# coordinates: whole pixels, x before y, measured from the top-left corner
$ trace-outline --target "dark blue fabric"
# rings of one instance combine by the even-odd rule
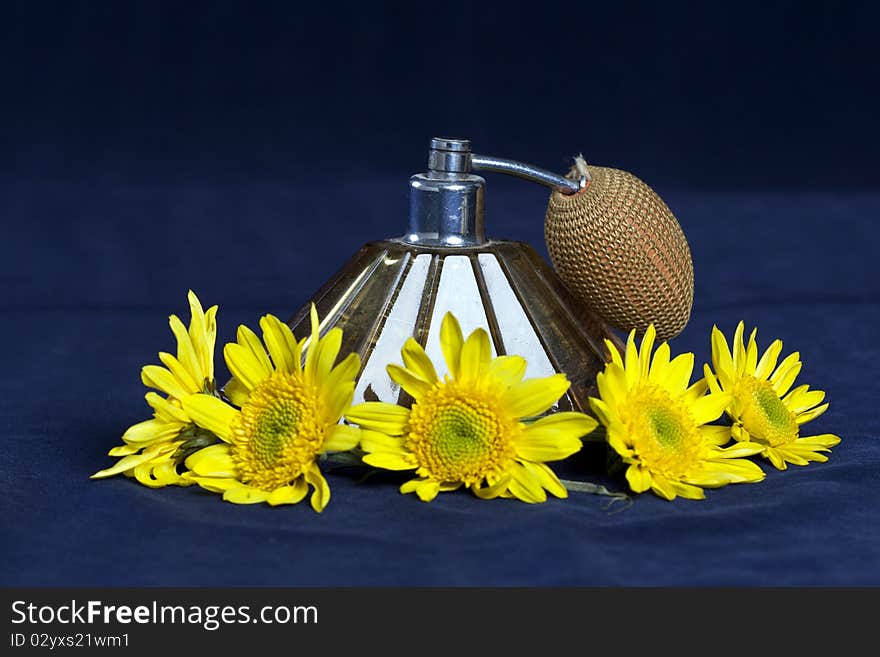
[[[0,584],[43,585],[602,584],[880,584],[880,430],[877,329],[880,316],[877,45],[875,4],[827,2],[648,3],[470,4],[409,3],[150,2],[5,3],[0,24],[0,345]],[[148,416],[138,371],[174,345],[165,317],[172,312],[186,316],[185,293],[191,286],[206,304],[220,303],[220,344],[267,311],[285,316],[299,307],[363,242],[404,233],[407,177],[424,168],[428,138],[443,133],[473,138],[477,150],[562,170],[579,149],[592,163],[629,169],[657,188],[682,222],[696,262],[694,319],[672,347],[706,359],[713,322],[730,334],[740,318],[758,326],[762,347],[778,336],[804,356],[803,382],[827,390],[832,408],[808,429],[843,436],[828,463],[768,472],[766,482],[711,491],[706,501],[669,503],[645,494],[618,513],[601,497],[580,494],[534,507],[509,501],[485,503],[463,493],[444,494],[428,506],[397,492],[398,477],[383,474],[357,484],[357,473],[330,474],[333,498],[323,516],[304,505],[278,509],[234,506],[194,489],[150,490],[124,478],[89,481],[127,426]],[[541,246],[545,190],[489,175],[488,232]],[[558,470],[619,488],[594,458],[578,457]]]
[[[167,185],[6,184],[1,187],[4,211],[2,334],[4,375],[0,381],[3,584],[43,585],[656,584],[878,584],[880,460],[876,370],[880,285],[876,260],[880,195],[661,192],[680,218],[694,251],[697,288],[693,320],[672,346],[706,359],[712,323],[730,332],[740,318],[758,326],[762,346],[778,336],[805,361],[802,380],[827,391],[832,408],[808,428],[843,436],[829,462],[779,473],[767,466],[766,482],[711,491],[706,501],[667,503],[647,493],[616,514],[604,498],[579,493],[535,507],[510,501],[483,502],[465,493],[444,494],[428,505],[397,493],[398,478],[381,475],[358,484],[354,473],[330,474],[333,498],[325,513],[318,516],[305,504],[294,507],[234,506],[198,489],[148,489],[124,478],[91,482],[87,475],[113,461],[103,455],[128,425],[147,416],[138,369],[174,344],[164,318],[172,311],[185,316],[184,293],[192,286],[206,304],[220,303],[221,340],[229,340],[239,322],[255,324],[261,312],[290,313],[363,241],[403,231],[405,180],[376,177],[339,188],[293,184]],[[500,183],[490,188],[491,233],[541,244],[542,190]],[[599,464],[577,457],[559,470],[620,488],[623,482],[598,475]]]

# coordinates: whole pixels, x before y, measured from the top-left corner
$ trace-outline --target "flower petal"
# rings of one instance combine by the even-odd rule
[[[110,449],[107,455],[117,457],[126,456],[137,453],[142,447],[141,445],[124,444]]]
[[[600,399],[591,397],[589,401],[591,409],[600,421],[605,427],[609,427],[616,422],[611,410],[605,402]]]
[[[719,447],[715,453],[726,459],[735,458],[740,458],[759,454],[764,451],[765,446],[754,442],[737,441],[728,447]]]
[[[512,476],[507,489],[517,498],[528,503],[541,503],[545,502],[547,498],[544,489],[539,482],[522,464],[515,462],[506,471]]]
[[[700,432],[704,440],[713,445],[720,446],[728,443],[731,439],[730,426],[705,425],[700,427]]]
[[[713,394],[723,394],[722,388],[720,386],[717,377],[713,373],[709,365],[704,363],[704,378],[709,390]]]
[[[775,382],[799,361],[799,352],[793,352],[786,357],[776,368],[769,378],[770,383]]]
[[[353,399],[355,382],[350,380],[343,383],[338,384],[333,388],[329,388],[325,389],[325,396],[324,416],[327,422],[335,424],[339,421],[343,414],[349,407]]]
[[[353,449],[359,444],[362,432],[360,428],[342,424],[335,425],[330,434],[325,440],[322,447],[322,451],[329,451],[333,452],[346,451]]]
[[[410,337],[404,344],[401,352],[405,367],[418,377],[429,384],[433,384],[437,382],[438,378],[433,364],[423,348],[414,338]]]
[[[526,461],[521,461],[520,463],[532,477],[545,489],[556,497],[564,499],[568,497],[568,493],[566,489],[552,470],[546,465],[542,463],[534,463]]]
[[[493,499],[504,493],[508,488],[510,481],[510,475],[505,475],[496,482],[483,487],[477,484],[471,485],[471,490],[479,499]]]
[[[177,471],[176,465],[172,460],[168,459],[158,464],[151,466],[151,473],[152,482],[151,487],[158,488],[173,485],[185,487],[195,483],[183,479]],[[135,468],[136,471],[140,468]]]
[[[774,380],[775,374],[771,379],[771,384],[777,395],[781,397],[786,394],[796,379],[800,372],[802,367],[802,363],[798,361],[792,366],[787,369]]]
[[[184,424],[189,423],[190,419],[184,411],[177,400],[167,399],[155,392],[151,391],[145,394],[145,399],[148,404],[155,412],[156,418],[164,422]]]
[[[514,417],[526,418],[536,416],[551,408],[568,389],[570,384],[564,374],[558,374],[547,377],[526,380],[510,388],[502,394],[501,401]]]
[[[361,430],[361,448],[367,452],[392,452],[402,454],[408,453],[403,444],[403,439],[398,436],[390,436],[384,433],[366,429]]]
[[[676,491],[674,486],[672,486],[671,482],[664,477],[660,476],[652,476],[651,486],[651,490],[661,497],[670,501],[675,499],[676,495]]]
[[[346,419],[366,429],[371,429],[395,436],[403,435],[409,419],[410,411],[404,407],[384,402],[374,402],[370,401],[359,404],[349,409],[345,415]]]
[[[580,438],[595,429],[598,425],[596,420],[583,414],[571,412],[572,413],[555,413],[532,424],[525,428],[516,440],[516,453],[523,458],[537,462],[561,460],[580,450],[582,446]]]
[[[582,443],[579,439],[559,434],[555,429],[547,429],[541,432],[529,433],[523,433],[516,443],[516,455],[524,459],[540,462],[562,460],[582,449]]]
[[[177,341],[177,358],[188,372],[193,376],[198,383],[202,384],[207,377],[203,371],[200,361],[193,346],[190,336],[182,322],[176,315],[169,316],[169,325]]]
[[[811,445],[817,447],[831,448],[840,443],[841,439],[840,437],[833,434],[820,434],[822,435],[809,436],[800,438],[795,441],[798,444]]]
[[[477,379],[488,366],[492,358],[490,341],[487,333],[483,328],[478,328],[469,335],[462,348],[461,353],[459,374],[457,380],[472,381]]]
[[[551,428],[561,431],[563,434],[579,439],[594,431],[598,427],[598,423],[596,419],[583,413],[575,412],[557,412],[542,418],[531,424],[526,427],[525,432],[532,433]]]
[[[271,376],[271,370],[267,369],[260,360],[255,357],[249,347],[236,343],[226,343],[223,351],[225,361],[231,373],[244,387],[249,392]]]
[[[398,471],[417,469],[418,465],[414,457],[408,453],[402,453],[377,451],[365,454],[362,458],[364,462],[371,466],[387,470]]]
[[[160,360],[163,364],[174,376],[180,385],[190,393],[203,392],[203,382],[195,380],[193,376],[179,360],[168,352],[160,352],[158,355]]]
[[[627,339],[624,358],[624,369],[626,376],[627,385],[628,389],[633,387],[637,383],[639,374],[639,355],[638,350],[635,344],[635,336],[636,332],[634,328],[630,332]]]
[[[321,381],[325,380],[332,370],[340,351],[343,334],[342,329],[335,327],[327,331],[326,335],[319,341],[318,353],[316,363],[313,380],[317,381]]]
[[[692,384],[685,392],[682,397],[682,401],[687,404],[691,404],[704,396],[708,389],[708,383],[705,377]]]
[[[616,345],[610,340],[606,338],[604,342],[607,354],[606,362],[618,364],[622,369],[624,365],[620,351]]]
[[[315,489],[310,499],[312,508],[318,513],[322,512],[329,502],[331,496],[330,487],[320,471],[317,464],[313,463],[305,472],[305,481]]]
[[[773,371],[776,366],[779,355],[783,347],[782,341],[777,339],[770,345],[761,357],[757,364],[755,371],[755,377],[760,380],[765,380]]]
[[[756,336],[757,328],[755,328],[750,335],[746,350],[744,366],[744,374],[753,375],[756,369],[758,349],[755,338]]]
[[[199,450],[188,457],[185,462],[186,467],[198,476],[228,478],[237,478],[237,470],[231,456],[229,446],[225,444],[214,444]]]
[[[354,381],[360,369],[360,359],[357,353],[351,353],[333,368],[325,382],[327,389],[332,389],[344,382]]]
[[[303,368],[305,375],[309,381],[315,381],[315,377],[317,369],[317,364],[320,348],[320,323],[315,305],[311,303],[309,312],[310,320],[310,334],[307,338],[300,342],[301,349],[305,349],[305,362]]]
[[[450,373],[453,379],[458,379],[460,369],[461,353],[464,342],[462,331],[458,321],[452,313],[447,312],[442,320],[440,332],[440,337],[441,349]]]
[[[715,370],[729,373],[733,373],[733,359],[724,335],[716,326],[713,326],[711,337],[712,362]]]
[[[672,360],[667,368],[665,376],[657,382],[673,395],[678,396],[684,393],[688,388],[693,371],[694,365],[694,353],[688,352],[677,356]]]
[[[525,374],[527,367],[527,363],[525,359],[517,355],[505,355],[494,358],[489,365],[488,369],[489,375],[493,377],[507,387],[515,385],[521,382]]]
[[[697,486],[677,481],[668,481],[669,486],[672,488],[675,494],[687,499],[698,500],[705,499],[705,493],[703,489]]]
[[[264,373],[264,379],[271,375],[273,368],[268,355],[266,349],[255,332],[245,325],[239,325],[236,336],[238,344],[249,351]]]
[[[808,411],[799,413],[796,417],[796,423],[800,425],[804,424],[822,415],[828,408],[830,404],[826,403]]]
[[[620,400],[625,399],[628,390],[624,370],[616,364],[612,363],[606,365],[604,372],[597,373],[597,386],[601,398],[607,402],[616,403]]]
[[[641,493],[649,489],[652,483],[652,477],[649,471],[645,468],[638,464],[631,464],[626,472],[626,479],[632,491],[636,493]]]
[[[161,488],[167,485],[164,480],[171,478],[166,474],[161,482],[158,477],[153,474],[157,472],[162,473],[161,464],[156,465],[151,462],[148,462],[135,467],[131,472],[137,481],[143,485],[152,488]]]
[[[653,382],[657,382],[663,379],[669,366],[671,351],[667,342],[663,342],[654,353],[649,371],[649,380]]]
[[[415,492],[417,487],[423,482],[428,481],[424,478],[416,478],[403,483],[400,487],[399,490],[401,494],[407,494]]]
[[[731,431],[731,435],[736,441],[747,442],[751,442],[751,436],[748,430],[741,424],[737,423],[732,426],[730,430]]]
[[[249,395],[248,389],[244,383],[237,378],[233,378],[225,385],[222,391],[226,398],[228,398],[234,406],[242,407],[247,400]]]
[[[702,472],[686,479],[691,483],[704,486],[717,487],[733,483],[754,483],[764,479],[765,474],[757,464],[747,458],[723,458],[715,460],[708,460],[703,463]],[[728,449],[735,450],[736,446]]]
[[[711,394],[703,396],[691,405],[690,409],[692,416],[697,424],[701,425],[718,419],[727,407],[731,400],[731,395],[726,393],[719,394]]]
[[[427,391],[431,389],[431,385],[412,373],[407,369],[395,364],[390,364],[386,366],[387,373],[392,380],[397,383],[410,395],[416,400],[420,399]]]
[[[653,346],[656,338],[656,331],[652,322],[646,330],[642,339],[639,354],[639,371],[641,380],[647,380],[649,372],[649,368],[653,350]]]
[[[216,493],[222,493],[229,489],[243,487],[242,483],[233,478],[222,478],[200,477],[191,472],[186,472],[181,476],[186,480],[197,484],[204,489]]]
[[[188,295],[191,317],[189,331],[190,340],[197,357],[200,361],[201,371],[204,380],[213,381],[214,377],[214,366],[213,357],[217,332],[216,319],[218,307],[214,305],[204,312],[200,301],[193,291],[189,290]]]
[[[771,447],[766,447],[763,455],[770,460],[774,467],[775,467],[779,470],[786,470],[787,466],[786,461],[781,453],[777,450]]]
[[[821,391],[813,391],[820,393],[821,397],[814,403],[797,410],[795,408],[798,403],[803,401],[804,397],[814,397],[817,396],[809,392],[809,385],[804,384],[790,390],[787,394],[782,397],[783,402],[792,412],[798,412],[819,404],[824,398],[824,393]]]
[[[192,392],[173,375],[173,373],[164,367],[153,365],[147,365],[142,368],[141,373],[141,378],[144,385],[148,387],[157,389],[179,400],[188,395]]]
[[[731,348],[733,363],[733,368],[737,375],[741,376],[744,370],[746,355],[743,339],[744,329],[744,322],[740,321],[737,325],[731,344]]]
[[[109,477],[124,472],[150,460],[154,455],[141,453],[123,457],[112,466],[94,473],[89,478],[94,479]]]
[[[126,430],[121,439],[127,443],[136,443],[140,445],[144,443],[157,441],[175,438],[186,425],[178,423],[170,423],[155,419],[151,419],[133,425]]]
[[[625,460],[634,458],[635,453],[629,445],[630,441],[628,440],[629,436],[620,432],[611,430],[609,429],[606,438],[608,445]]]
[[[440,490],[440,483],[432,480],[428,480],[420,482],[416,486],[415,491],[417,495],[422,502],[430,502],[436,497]]]
[[[308,491],[308,486],[304,477],[300,477],[291,485],[281,487],[271,492],[268,496],[267,501],[269,505],[274,506],[285,504],[297,504],[305,497]]]
[[[241,484],[237,487],[229,488],[223,491],[222,500],[236,504],[254,504],[266,502],[271,493]]]
[[[296,365],[294,361],[294,353],[296,345],[295,339],[289,326],[274,315],[268,314],[259,319],[263,335],[263,339],[276,370],[288,373],[296,372]]]
[[[184,409],[196,424],[212,432],[226,442],[231,442],[231,425],[238,415],[239,411],[215,397],[201,393],[195,395],[191,395],[182,400]]]

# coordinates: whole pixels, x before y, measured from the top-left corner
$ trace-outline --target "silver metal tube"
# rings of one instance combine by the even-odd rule
[[[475,154],[471,154],[470,159],[471,169],[506,173],[554,188],[565,194],[572,194],[581,190],[586,183],[586,179],[572,180],[565,177],[525,163],[513,160]]]
[[[484,226],[484,179],[471,173],[474,169],[510,174],[554,188],[565,194],[573,194],[585,186],[587,179],[571,180],[531,165],[512,160],[472,154],[470,140],[436,137],[431,140],[427,173],[413,175],[410,180],[410,227],[403,240],[409,243],[450,247],[479,245],[486,242]]]

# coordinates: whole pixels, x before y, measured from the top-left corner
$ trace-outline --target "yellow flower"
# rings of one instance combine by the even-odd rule
[[[756,464],[742,457],[757,453],[762,449],[760,445],[744,442],[725,449],[720,446],[729,441],[729,429],[705,424],[721,416],[731,397],[717,390],[707,395],[707,383],[703,379],[689,387],[694,364],[693,353],[681,354],[670,361],[670,348],[664,341],[651,356],[656,334],[652,324],[647,330],[638,351],[635,344],[635,330],[629,334],[623,359],[612,343],[605,341],[612,360],[597,377],[600,398],[591,398],[591,407],[606,429],[608,442],[627,465],[626,477],[631,489],[638,494],[651,488],[659,496],[671,500],[678,496],[694,499],[704,499],[704,487],[719,487],[731,483],[757,482],[764,478],[764,473]]]
[[[320,513],[330,500],[330,489],[316,462],[316,457],[325,452],[350,450],[358,444],[361,434],[357,428],[337,423],[353,399],[354,379],[360,367],[359,357],[353,353],[334,367],[341,345],[342,331],[335,327],[320,339],[318,316],[313,304],[311,311],[311,336],[308,346],[305,339],[298,343],[287,325],[271,314],[261,318],[263,342],[246,326],[239,326],[236,342],[225,345],[224,356],[234,378],[224,391],[240,410],[210,395],[198,394],[184,399],[183,406],[196,423],[218,435],[223,442],[200,450],[186,459],[187,477],[207,490],[222,493],[225,501],[242,504],[266,502],[272,505],[299,503],[312,485],[311,506]],[[306,352],[305,364],[302,360],[303,348]]]
[[[826,412],[829,405],[823,402],[826,393],[819,390],[810,390],[807,384],[790,390],[802,367],[798,352],[792,353],[777,366],[777,361],[782,349],[782,342],[776,339],[759,359],[756,341],[756,329],[752,331],[746,348],[743,341],[744,323],[740,322],[736,329],[731,350],[724,335],[717,327],[713,327],[711,342],[715,376],[707,364],[704,368],[707,380],[712,390],[730,392],[731,400],[726,409],[733,422],[730,432],[736,440],[758,442],[761,446],[761,454],[780,470],[787,469],[787,463],[806,466],[810,461],[825,462],[828,457],[820,452],[827,452],[841,441],[837,435],[829,434],[800,437],[800,426]]]
[[[123,473],[150,487],[160,487],[171,484],[187,485],[191,483],[181,478],[176,469],[187,450],[215,442],[217,438],[194,425],[180,403],[182,399],[196,392],[213,393],[215,387],[214,378],[213,355],[216,335],[216,305],[204,312],[196,295],[190,290],[188,296],[191,313],[191,320],[188,330],[176,315],[170,315],[169,323],[177,342],[177,356],[162,351],[158,356],[164,366],[148,365],[142,369],[142,381],[148,387],[157,389],[166,394],[167,398],[153,392],[146,393],[146,401],[154,412],[153,418],[131,426],[122,437],[124,444],[110,450],[109,455],[123,457],[113,466],[95,473],[91,478],[103,478]]]
[[[390,377],[415,399],[411,409],[382,402],[366,402],[352,408],[345,417],[363,428],[362,447],[366,464],[390,470],[415,470],[418,477],[401,485],[401,493],[415,492],[423,502],[432,500],[440,491],[450,491],[466,485],[480,498],[515,497],[529,503],[543,502],[547,498],[545,490],[560,498],[568,494],[554,473],[542,462],[564,459],[581,448],[580,438],[598,425],[590,416],[571,412],[557,413],[527,424],[521,420],[545,413],[570,387],[564,374],[523,381],[527,362],[520,356],[491,357],[489,338],[484,329],[477,329],[464,341],[460,325],[451,313],[445,315],[440,329],[440,344],[451,375],[439,380],[433,364],[416,340],[409,338],[401,350],[404,367],[392,364],[387,367]]]

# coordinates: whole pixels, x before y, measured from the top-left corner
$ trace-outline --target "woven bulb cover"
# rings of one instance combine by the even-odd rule
[[[592,179],[584,190],[568,197],[554,190],[550,198],[545,218],[545,240],[554,266],[560,277],[575,295],[592,311],[611,325],[628,332],[634,328],[641,333],[653,322],[659,339],[668,339],[680,333],[689,319],[693,302],[694,280],[692,259],[686,239],[675,217],[660,197],[640,179],[625,171],[605,167],[587,166]]]

